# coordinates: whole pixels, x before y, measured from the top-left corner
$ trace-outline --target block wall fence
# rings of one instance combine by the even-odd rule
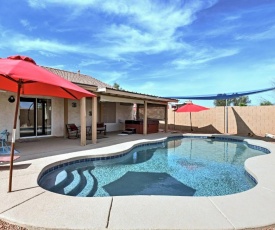
[[[249,132],[259,136],[263,136],[267,133],[274,134],[275,136],[275,106],[233,106],[228,108],[228,133],[231,134],[243,135],[247,136]],[[193,130],[194,133],[226,133],[226,107],[214,107],[209,110],[198,112],[191,113],[191,117]],[[185,132],[191,132],[190,121],[190,113],[181,113],[175,112],[171,109],[168,109],[168,124],[169,130],[173,130]],[[160,128],[164,128],[163,122],[161,122]]]

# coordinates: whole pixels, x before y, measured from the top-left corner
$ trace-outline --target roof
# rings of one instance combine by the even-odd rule
[[[106,94],[111,94],[119,96],[124,96],[128,97],[128,96],[140,98],[146,98],[156,100],[164,101],[169,102],[167,101],[172,101],[174,102],[179,100],[175,99],[145,94],[134,92],[123,90],[117,89],[112,86],[92,77],[84,74],[82,74],[79,72],[77,73],[69,71],[57,69],[55,68],[41,66],[51,72],[64,78],[76,84],[84,85],[89,86],[94,86],[98,88],[98,89],[103,88],[107,89],[103,92],[101,93]]]
[[[72,72],[64,70],[57,69],[49,67],[42,67],[53,73],[60,76],[65,79],[70,81],[74,83],[96,86],[100,88],[109,88],[113,89],[115,88],[110,85],[105,83],[90,76],[79,73]]]

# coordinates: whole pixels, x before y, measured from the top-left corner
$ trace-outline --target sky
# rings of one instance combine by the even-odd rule
[[[67,0],[1,0],[0,29],[0,57],[6,57],[18,54],[32,57],[39,65],[77,72],[91,76],[111,85],[118,83],[124,90],[164,97],[175,96],[188,96],[238,92],[269,88],[275,85],[275,0],[126,0]],[[259,105],[261,101],[265,99],[275,103],[275,91],[265,93],[250,95],[251,105]],[[210,107],[213,106],[213,101],[192,101],[195,103]]]

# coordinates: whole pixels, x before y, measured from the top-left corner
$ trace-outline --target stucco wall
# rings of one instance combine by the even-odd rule
[[[13,123],[15,110],[15,103],[12,103],[8,102],[8,98],[13,95],[14,96],[16,95],[13,93],[6,93],[0,92],[0,131],[4,129],[6,129],[11,133],[13,127]],[[17,131],[16,133],[16,138],[20,137],[19,136],[19,134]],[[17,127],[19,126],[19,122],[17,122]],[[11,140],[11,134],[9,137],[9,140]]]
[[[124,130],[125,128],[125,120],[129,120],[133,119],[133,105],[129,105],[117,103],[116,111],[117,123],[118,125],[117,130]]]
[[[248,106],[244,107],[238,106],[228,107],[228,133],[233,134],[244,135],[248,135],[248,133],[253,133],[259,136],[263,136],[267,133],[275,134],[275,106]],[[215,107],[208,110],[199,112],[191,114],[192,118],[192,124],[194,132],[213,133],[225,133],[225,120],[226,122],[225,113],[226,115],[225,107]],[[174,129],[174,123],[176,130],[187,132],[190,132],[190,117],[190,113],[179,113],[175,112],[171,109],[169,109],[168,114],[168,119],[169,129]]]
[[[64,131],[64,99],[62,98],[51,98],[52,100],[52,136],[63,136],[64,134],[63,129]]]

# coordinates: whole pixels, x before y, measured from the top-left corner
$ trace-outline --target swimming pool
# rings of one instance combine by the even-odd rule
[[[135,147],[128,152],[107,157],[102,158],[88,158],[64,163],[50,168],[43,172],[39,180],[39,185],[45,189],[57,193],[73,196],[91,197],[96,196],[147,195],[197,196],[217,196],[231,194],[241,192],[253,188],[256,184],[255,180],[244,170],[244,161],[250,157],[259,156],[267,153],[270,151],[261,147],[249,145],[245,142],[235,140],[226,138],[190,138],[182,137],[174,137],[157,143],[145,144]]]

